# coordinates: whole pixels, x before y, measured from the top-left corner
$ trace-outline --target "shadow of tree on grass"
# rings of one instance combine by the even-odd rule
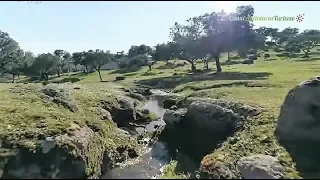
[[[221,80],[261,80],[268,79],[268,76],[272,75],[272,73],[264,72],[252,72],[248,73],[244,72],[219,72],[221,73],[200,74],[184,75],[180,75],[165,77],[163,77],[148,79],[137,81],[137,84],[139,84],[151,86],[156,88],[171,89],[175,88],[179,85],[191,82],[201,81],[205,81],[210,80],[208,81]]]

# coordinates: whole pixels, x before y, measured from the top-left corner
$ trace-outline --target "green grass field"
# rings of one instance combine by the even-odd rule
[[[239,158],[247,155],[261,153],[278,157],[285,166],[287,172],[285,177],[292,178],[300,177],[295,170],[295,166],[288,154],[283,148],[279,146],[273,134],[281,105],[288,91],[300,82],[317,75],[320,69],[320,57],[318,52],[314,48],[309,59],[295,58],[283,58],[276,55],[280,53],[268,52],[271,56],[269,59],[259,58],[251,65],[240,64],[242,60],[233,60],[234,65],[225,65],[225,55],[221,58],[223,71],[219,74],[215,74],[215,64],[210,62],[209,67],[213,70],[194,74],[189,73],[190,66],[188,65],[171,69],[162,68],[165,66],[164,62],[160,62],[155,65],[150,73],[147,66],[140,69],[124,72],[121,70],[102,71],[103,80],[109,82],[99,82],[99,78],[97,73],[92,73],[88,75],[80,75],[75,73],[67,74],[59,78],[51,79],[57,80],[69,77],[77,77],[81,79],[78,83],[91,89],[94,94],[100,89],[104,89],[120,87],[132,87],[136,83],[152,85],[156,85],[162,82],[162,88],[172,90],[188,96],[194,96],[218,98],[231,99],[246,103],[260,106],[263,110],[260,115],[247,121],[243,130],[239,132],[233,137],[228,139],[221,147],[205,157],[201,163],[205,165],[214,167],[218,162],[223,163],[235,164]],[[166,178],[182,178],[187,176],[175,174],[174,169],[175,163],[171,163],[166,169],[164,176]],[[0,110],[0,114],[11,111],[9,103],[3,100],[4,93],[0,94],[0,107],[5,107]],[[116,76],[125,76],[126,80],[113,82]],[[202,69],[202,64],[200,60],[197,64],[197,69]],[[48,113],[40,111],[46,117]],[[57,111],[56,113],[64,114],[64,112]],[[10,103],[14,103],[14,97]],[[82,93],[81,97],[84,98]]]

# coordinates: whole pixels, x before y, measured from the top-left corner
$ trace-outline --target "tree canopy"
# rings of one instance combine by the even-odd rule
[[[229,53],[236,50],[241,58],[251,54],[257,54],[258,50],[272,48],[290,53],[296,53],[302,51],[308,59],[311,49],[320,43],[320,30],[308,29],[301,32],[296,28],[288,27],[282,30],[265,26],[254,28],[252,21],[234,21],[231,19],[239,19],[242,17],[250,17],[254,15],[254,7],[250,6],[238,6],[236,12],[228,13],[222,11],[209,13],[204,14],[189,18],[184,22],[177,22],[173,24],[169,34],[170,40],[164,43],[160,43],[154,46],[150,46],[143,44],[131,46],[125,54],[125,51],[114,53],[107,50],[90,50],[71,53],[62,49],[57,49],[50,53],[43,53],[36,56],[31,52],[22,50],[17,42],[9,36],[7,32],[0,31],[0,74],[11,74],[14,82],[16,76],[23,75],[32,77],[36,76],[48,81],[48,76],[56,74],[59,76],[63,73],[82,70],[86,73],[94,71],[98,72],[100,81],[102,81],[101,69],[110,63],[115,63],[119,64],[120,68],[129,68],[145,66],[149,66],[149,71],[156,61],[181,60],[189,62],[191,71],[196,71],[195,61],[200,60],[204,63],[204,69],[209,69],[208,61],[214,60],[216,65],[215,71],[222,72],[220,57],[222,53],[227,53],[229,58]]]

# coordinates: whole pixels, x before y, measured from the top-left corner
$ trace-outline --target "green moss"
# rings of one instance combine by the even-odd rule
[[[102,121],[98,115],[88,109],[91,107],[100,105],[102,101],[107,102],[109,106],[117,106],[116,96],[122,94],[121,92],[107,87],[99,86],[94,87],[90,86],[81,86],[80,89],[73,89],[73,85],[61,85],[62,88],[67,88],[71,89],[74,98],[78,107],[78,112],[72,112],[62,106],[49,101],[44,100],[40,90],[43,86],[39,84],[32,84],[15,86],[10,84],[6,84],[0,87],[0,139],[9,143],[3,145],[11,148],[12,146],[23,147],[34,152],[39,150],[40,141],[46,137],[60,135],[66,133],[71,124],[75,123],[81,126],[87,126],[95,131],[94,135],[87,148],[80,150],[75,145],[70,143],[66,144],[60,144],[59,146],[65,148],[74,156],[80,156],[84,158],[87,164],[86,172],[89,177],[98,177],[103,156],[103,152],[107,151],[115,156],[116,159],[123,155],[118,154],[116,150],[118,146],[124,146],[128,149],[137,149],[138,145],[136,141],[125,136],[114,132],[113,129],[116,126],[111,121]]]
[[[172,160],[169,164],[164,167],[163,176],[162,174],[161,179],[191,179],[191,175],[189,174],[177,173],[176,170],[177,165],[177,161]]]
[[[150,122],[154,120],[158,119],[158,118],[157,114],[156,114],[152,112],[151,112],[147,114],[140,113],[142,114],[141,117],[136,121],[143,122]]]

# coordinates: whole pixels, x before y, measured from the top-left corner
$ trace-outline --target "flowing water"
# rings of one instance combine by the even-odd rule
[[[127,165],[123,167],[117,167],[112,169],[105,174],[101,179],[153,179],[158,177],[162,172],[162,167],[169,162],[171,158],[169,153],[167,143],[159,141],[154,144],[150,146],[146,146],[145,153],[138,158],[138,162],[135,164]],[[143,128],[137,128],[136,131],[143,131],[146,129],[147,132],[152,132],[158,129],[154,126],[164,126],[165,122],[162,120],[163,114],[164,116],[165,109],[160,106],[158,101],[155,97],[151,96],[149,101],[147,103],[144,108],[148,110],[157,114],[160,120],[151,122],[147,125],[145,129]],[[157,91],[153,91],[153,93],[164,93]]]

